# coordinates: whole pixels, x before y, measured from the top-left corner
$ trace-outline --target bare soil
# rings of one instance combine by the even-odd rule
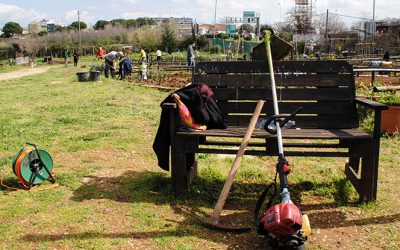
[[[190,72],[186,73],[173,73],[166,76],[153,79],[149,79],[146,81],[138,81],[142,84],[158,87],[176,88],[180,88],[191,82],[191,77],[192,77]],[[400,85],[400,76],[378,75],[376,78],[376,82],[385,85]],[[360,75],[362,76],[355,77],[356,83],[359,84],[362,82],[363,84],[368,86],[371,82],[371,76],[365,75]]]
[[[29,68],[16,71],[9,72],[5,73],[0,73],[0,81],[3,80],[7,80],[22,77],[34,75],[44,73],[48,71],[51,67],[47,66],[46,67],[34,68]]]
[[[381,84],[384,85],[400,85],[400,77],[398,76],[381,75],[377,75],[375,80],[376,82]],[[366,84],[368,87],[371,82],[371,76],[365,75],[360,75],[362,76],[355,77],[356,82],[358,83],[363,82],[365,86]]]
[[[168,74],[164,77],[159,77],[151,79],[149,79],[145,81],[143,80],[139,81],[139,83],[158,87],[177,88],[175,89],[180,88],[191,82],[191,72],[187,72],[189,73],[174,73]]]

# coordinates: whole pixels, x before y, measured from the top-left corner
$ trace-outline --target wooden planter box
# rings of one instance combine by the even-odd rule
[[[389,134],[392,134],[400,132],[400,106],[389,106],[389,110],[383,110],[382,113],[382,121],[381,119],[382,125],[382,132],[385,132]]]

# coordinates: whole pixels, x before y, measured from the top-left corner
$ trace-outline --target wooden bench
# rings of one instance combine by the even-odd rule
[[[283,133],[285,152],[285,156],[344,157],[348,158],[348,162],[345,167],[345,174],[360,195],[362,201],[376,200],[380,141],[381,134],[380,130],[381,110],[388,109],[385,105],[365,99],[356,98],[353,67],[345,61],[274,61],[279,108],[281,113],[290,113],[300,106],[304,108],[295,118],[297,129],[284,129]],[[258,99],[263,99],[267,101],[262,112],[265,118],[273,114],[270,84],[270,77],[267,71],[267,63],[262,61],[246,61],[244,62],[199,62],[193,72],[193,83],[205,83],[211,87],[214,93],[214,98],[228,122],[228,129],[214,129],[203,131],[177,131],[176,126],[179,118],[174,110],[177,106],[173,104],[164,104],[163,108],[170,110],[171,126],[171,170],[173,191],[175,195],[184,195],[197,171],[196,153],[221,154],[236,154],[237,150],[231,148],[235,146],[239,146],[240,142],[233,142],[226,138],[243,137]],[[276,137],[263,130],[255,130],[253,137],[259,139],[250,143],[251,149],[246,151],[246,155],[270,156],[277,155]],[[362,105],[374,111],[375,115],[374,132],[370,134],[363,132],[359,127],[359,118],[356,104]]]

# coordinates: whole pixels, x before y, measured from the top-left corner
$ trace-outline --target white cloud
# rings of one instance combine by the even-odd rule
[[[94,24],[97,20],[98,19],[87,11],[80,11],[80,20],[81,22],[85,22],[89,27],[89,24]],[[66,21],[68,25],[69,24],[73,22],[78,21],[78,10],[71,10],[64,13],[65,22]]]
[[[126,2],[130,4],[136,4],[137,2],[137,0],[124,0],[124,2]]]
[[[4,24],[3,25],[7,22],[12,21],[19,23],[23,26],[26,25],[32,21],[41,20],[39,19],[47,18],[45,14],[38,13],[38,12],[32,9],[27,10],[15,5],[1,4],[0,2],[0,24]]]
[[[140,12],[135,11],[137,12],[126,12],[122,14],[122,18],[125,19],[133,19],[141,17],[156,17],[156,15],[146,12],[138,11]]]

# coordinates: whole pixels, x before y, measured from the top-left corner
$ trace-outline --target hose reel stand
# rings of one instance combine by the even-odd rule
[[[27,190],[31,189],[33,185],[39,184],[48,179],[51,183],[55,183],[54,174],[52,174],[53,164],[52,158],[49,153],[43,150],[39,149],[35,144],[26,142],[28,146],[22,149],[13,157],[12,166],[12,170],[19,180],[20,184]]]

